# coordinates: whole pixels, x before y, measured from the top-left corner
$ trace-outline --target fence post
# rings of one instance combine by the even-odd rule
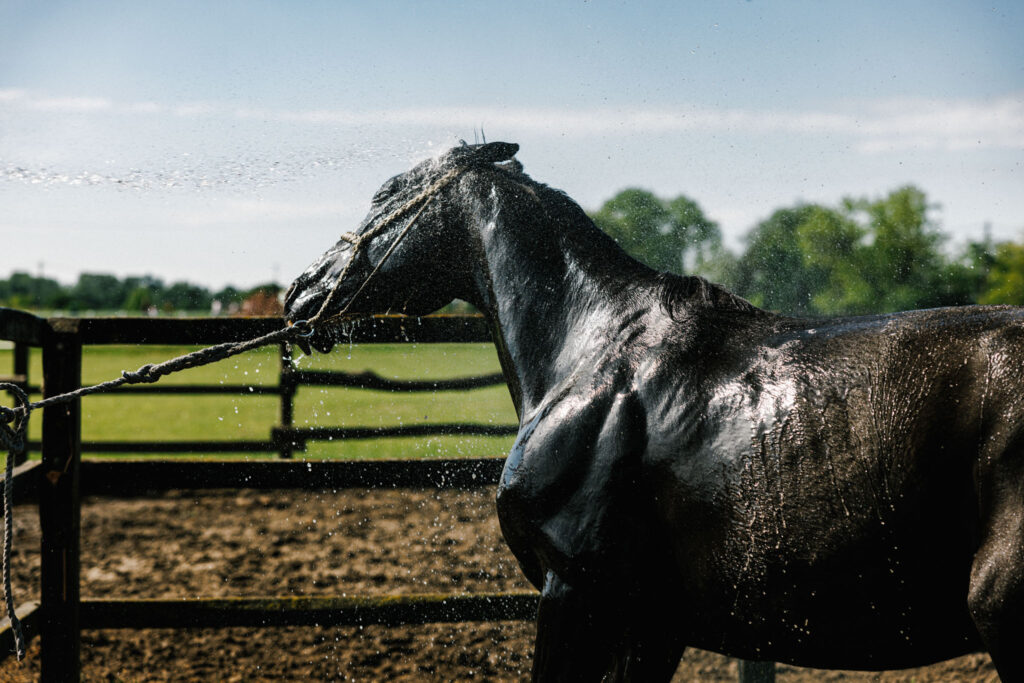
[[[296,391],[295,370],[292,358],[293,345],[284,341],[280,346],[280,369],[279,380],[280,402],[280,426],[287,430],[293,426],[294,398]],[[293,444],[290,437],[281,437],[278,441],[279,459],[291,459],[293,455]]]
[[[775,679],[775,662],[740,660],[738,662],[738,677],[739,683],[774,683]]]
[[[15,377],[14,383],[28,394],[29,388],[29,345],[22,342],[15,342],[13,352],[13,373]],[[28,456],[28,448],[26,443],[25,448],[15,454],[15,465],[19,465],[25,462]]]
[[[44,408],[39,505],[41,529],[41,679],[45,682],[80,680],[80,495],[79,491],[81,440],[80,399],[69,403]],[[45,396],[51,396],[78,389],[81,384],[81,342],[76,333],[50,333],[43,349],[43,383]]]

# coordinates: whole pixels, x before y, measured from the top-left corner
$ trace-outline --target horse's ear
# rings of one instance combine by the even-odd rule
[[[480,163],[495,163],[507,161],[513,158],[519,149],[519,145],[514,143],[498,142],[493,142],[480,145],[473,151],[473,161]]]

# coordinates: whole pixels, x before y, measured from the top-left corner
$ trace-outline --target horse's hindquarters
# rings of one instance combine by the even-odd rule
[[[763,595],[756,599],[748,594],[764,589],[763,585],[739,585],[737,591],[719,593],[720,604],[692,604],[694,630],[687,641],[694,646],[744,658],[784,662],[796,665],[834,669],[881,670],[920,666],[982,649],[982,644],[968,613],[962,580],[945,586],[930,580],[926,590],[896,592],[892,582],[874,578],[839,576],[836,581],[816,581],[810,589],[791,584],[787,589],[774,588],[777,596]],[[959,593],[960,599],[941,599]],[[729,605],[728,611],[719,609],[722,603]]]
[[[701,496],[692,488],[660,511],[670,522],[685,612],[690,616],[688,644],[736,656],[827,668],[882,669],[921,665],[981,648],[966,602],[970,574],[977,538],[972,482],[953,468],[939,477],[919,470],[905,480],[889,479],[884,500],[880,488],[835,476],[823,462],[806,462],[797,486],[779,489],[785,478],[703,488]],[[686,472],[689,483],[727,480],[721,467],[710,467],[703,476],[692,465]],[[679,505],[679,499],[690,499],[691,505]]]

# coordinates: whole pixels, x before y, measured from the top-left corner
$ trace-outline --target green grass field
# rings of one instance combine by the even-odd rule
[[[280,402],[278,396],[198,395],[119,395],[115,393],[83,398],[82,436],[86,440],[269,440],[271,427],[278,423]],[[426,423],[463,422],[485,424],[514,424],[517,419],[506,387],[500,386],[461,392],[403,393],[306,386],[300,387],[295,399],[294,426],[393,426]],[[494,349],[490,344],[387,344],[377,345],[338,346],[331,354],[297,358],[298,368],[355,372],[369,370],[385,377],[400,379],[435,379],[481,375],[500,371]],[[307,451],[295,453],[296,458],[318,459],[329,458],[473,457],[505,454],[511,444],[511,437],[432,437],[308,442]],[[193,369],[160,379],[160,384],[276,384],[280,367],[276,347],[267,347],[208,366]],[[83,351],[83,384],[92,384],[117,377],[124,369],[130,370],[194,350],[189,347],[151,346],[92,346]],[[41,382],[41,352],[33,348],[29,373],[31,385]],[[8,374],[12,366],[12,351],[0,348],[0,375]],[[40,439],[42,413],[36,412],[30,422],[30,439]],[[0,401],[11,404],[6,394]]]

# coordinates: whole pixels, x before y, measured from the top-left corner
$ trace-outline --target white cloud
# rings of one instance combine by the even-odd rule
[[[741,136],[792,136],[847,137],[851,148],[866,155],[913,149],[962,152],[973,149],[1024,149],[1024,92],[986,100],[946,100],[906,99],[856,103],[812,110],[710,108],[684,104],[677,107],[616,107],[579,109],[518,107],[416,107],[381,110],[337,109],[284,110],[260,108],[241,108],[213,102],[189,102],[168,105],[154,102],[120,103],[97,97],[50,97],[18,89],[0,90],[0,113],[10,117],[20,110],[100,116],[110,114],[154,117],[169,113],[182,118],[220,118],[294,124],[400,128],[471,129],[481,126],[513,134],[556,135],[569,138],[605,135],[640,135],[694,133]]]
[[[981,148],[1024,149],[1024,96],[1002,98],[985,102],[922,100],[879,103],[863,122],[864,130],[860,149],[869,152],[892,151],[916,148],[958,151]]]
[[[215,105],[209,103],[199,102],[193,102],[174,106],[172,111],[176,115],[182,117],[201,117],[215,115],[221,113],[221,109]]]
[[[127,105],[124,106],[125,111],[141,114],[153,114],[163,112],[165,108],[154,102],[140,102]]]
[[[471,107],[411,108],[379,111],[325,110],[293,111],[247,110],[235,112],[240,117],[301,123],[347,125],[375,125],[473,128],[479,125],[504,131],[581,136],[616,134],[653,134],[697,132],[742,135],[792,135],[849,136],[856,150],[868,153],[914,148],[956,151],[978,148],[1024,149],[1024,96],[1013,96],[985,101],[908,100],[871,103],[840,111],[813,111],[718,109],[684,106],[677,108],[622,108],[588,109],[502,108]]]
[[[25,100],[26,106],[34,110],[66,112],[70,113],[81,112],[93,112],[111,110],[113,106],[112,102],[106,98],[83,97],[60,97],[56,98],[32,98]]]

